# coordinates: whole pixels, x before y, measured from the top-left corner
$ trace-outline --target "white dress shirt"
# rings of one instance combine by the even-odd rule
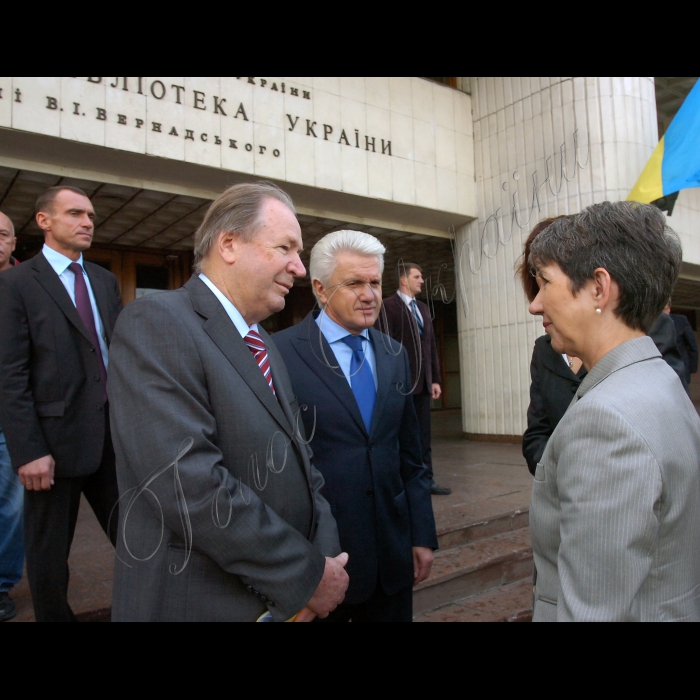
[[[397,293],[407,306],[409,310],[409,312],[413,313],[413,309],[411,305],[415,297],[411,297],[399,290],[397,290]],[[423,317],[419,307],[416,302],[416,310],[422,321],[424,323],[425,319]]]
[[[68,268],[74,261],[44,244],[42,251],[44,256],[59,277],[70,297],[74,305],[76,305],[75,294],[75,274]],[[104,328],[88,275],[85,273],[82,253],[77,262],[81,266],[89,296],[99,342],[105,369],[107,369],[108,363],[108,347]]]
[[[235,306],[204,273],[200,273],[199,277],[215,295],[222,305],[227,314],[243,339],[245,338],[250,330],[258,331],[258,325],[254,324],[248,326],[242,315]]]
[[[346,379],[351,387],[351,363],[353,351],[342,339],[351,333],[331,319],[323,310],[315,320],[320,329],[331,348]],[[375,389],[377,388],[377,376],[375,355],[368,329],[364,329],[359,335],[367,340],[363,341],[365,359],[368,363],[374,379]]]

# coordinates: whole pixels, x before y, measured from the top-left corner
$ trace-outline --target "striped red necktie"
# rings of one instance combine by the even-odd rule
[[[273,383],[268,353],[264,343],[258,332],[250,329],[244,340],[251,351],[264,377],[273,393],[276,395]]]

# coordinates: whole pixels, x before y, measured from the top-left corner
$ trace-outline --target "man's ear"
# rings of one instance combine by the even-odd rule
[[[50,228],[49,216],[46,212],[40,211],[36,213],[35,218],[38,226],[44,232]]]
[[[10,252],[14,252],[16,247],[17,240],[16,235],[14,238],[13,236],[12,247]]]
[[[231,232],[222,232],[217,239],[216,246],[219,254],[223,261],[229,264],[234,264],[237,260],[240,244],[240,237]]]
[[[313,286],[319,300],[324,307],[328,301],[324,286],[320,280],[314,278],[312,281]]]

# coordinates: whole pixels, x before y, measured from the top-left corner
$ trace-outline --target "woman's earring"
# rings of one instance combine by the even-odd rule
[[[602,313],[600,307],[596,307],[596,312],[597,314],[601,314]]]

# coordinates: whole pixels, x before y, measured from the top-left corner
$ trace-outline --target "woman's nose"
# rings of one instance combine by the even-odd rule
[[[542,304],[540,300],[540,295],[538,294],[529,306],[529,313],[533,315],[543,315],[543,308]]]

